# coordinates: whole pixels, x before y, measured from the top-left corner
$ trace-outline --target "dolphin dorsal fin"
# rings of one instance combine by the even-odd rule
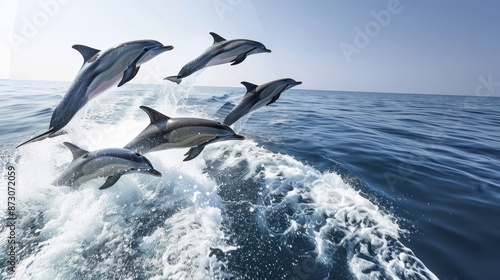
[[[214,40],[214,44],[217,43],[222,42],[227,40],[225,39],[219,35],[213,32],[210,32],[210,36],[211,34]]]
[[[88,153],[88,151],[84,150],[73,144],[68,142],[63,142],[64,145],[72,152],[73,156],[73,160],[74,160]]]
[[[171,118],[153,109],[146,106],[140,106],[140,110],[141,109],[147,113],[150,119],[152,125],[153,124],[160,121],[167,121]]]
[[[255,90],[258,86],[249,82],[244,81],[240,83],[245,86],[247,90],[247,92],[251,92]]]
[[[85,63],[96,54],[101,51],[84,45],[73,45],[72,48],[80,52],[81,55],[83,56],[84,62]]]

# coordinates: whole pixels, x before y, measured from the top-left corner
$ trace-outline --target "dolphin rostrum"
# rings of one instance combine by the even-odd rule
[[[213,45],[208,48],[205,52],[195,59],[185,65],[177,75],[164,78],[178,84],[182,81],[182,79],[206,67],[232,62],[231,65],[235,65],[241,63],[248,55],[266,52],[268,53],[272,51],[268,49],[261,43],[256,41],[242,39],[226,40],[214,32],[210,32],[214,40]]]
[[[130,150],[113,148],[103,149],[90,152],[80,148],[73,144],[66,142],[62,143],[71,150],[73,156],[73,160],[66,169],[52,184],[56,185],[77,186],[89,180],[101,177],[107,177],[107,181],[98,189],[105,189],[110,187],[116,183],[122,175],[130,173],[145,173],[160,177],[161,173],[154,169],[150,161],[144,156]]]
[[[265,105],[269,105],[275,102],[280,96],[280,94],[286,90],[298,85],[302,84],[302,82],[288,78],[272,81],[258,86],[248,82],[241,82],[247,88],[247,92],[242,99],[228,114],[222,123],[228,125],[232,124],[245,115]]]
[[[117,84],[119,87],[133,79],[139,70],[140,65],[148,61],[162,52],[173,49],[173,46],[164,46],[159,42],[152,40],[138,40],[124,43],[110,49],[102,51],[82,45],[74,45],[73,48],[80,52],[84,59],[84,63],[61,101],[55,109],[52,115],[49,127],[49,130],[19,145],[18,147],[28,143],[42,140],[48,137],[55,136],[57,132],[67,125],[77,112],[89,101],[107,89]]]
[[[155,110],[145,106],[140,106],[148,115],[150,119],[150,124],[136,137],[123,148],[129,149],[142,154],[168,149],[183,148],[191,148],[185,155],[184,161],[190,160],[198,156],[203,150],[206,145],[217,142],[229,140],[241,140],[246,139],[242,136],[237,134],[228,126],[215,121],[196,118],[170,118]]]

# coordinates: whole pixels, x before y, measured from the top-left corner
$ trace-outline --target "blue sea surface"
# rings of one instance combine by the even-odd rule
[[[294,89],[284,92],[278,101],[255,112],[234,124],[235,131],[247,138],[243,141],[227,141],[209,145],[199,157],[189,162],[182,162],[186,149],[155,152],[147,155],[155,168],[164,174],[161,178],[138,174],[126,175],[111,189],[98,190],[104,179],[95,179],[75,188],[53,186],[52,182],[71,161],[71,152],[61,144],[66,140],[88,150],[124,146],[148,125],[149,119],[138,107],[144,104],[172,117],[185,116],[202,117],[221,121],[245,93],[245,88],[191,87],[188,80],[180,84],[147,85],[131,84],[110,90],[87,104],[66,127],[67,134],[15,148],[19,143],[47,129],[53,111],[70,83],[55,82],[0,80],[0,153],[4,176],[8,165],[17,169],[16,207],[17,215],[16,237],[18,262],[15,276],[7,271],[7,254],[0,254],[1,278],[14,277],[21,279],[223,279],[497,279],[500,272],[500,144],[500,98],[434,95],[325,91]],[[3,248],[10,233],[6,225],[7,212],[2,205],[0,239]],[[0,200],[8,201],[5,190],[0,193]],[[6,177],[2,176],[1,186],[7,186]],[[222,250],[211,255],[210,247]]]

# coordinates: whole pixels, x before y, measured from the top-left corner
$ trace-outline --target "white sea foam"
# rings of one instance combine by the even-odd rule
[[[316,261],[330,268],[334,268],[336,256],[342,249],[346,250],[345,260],[353,276],[358,279],[400,279],[404,278],[417,279],[438,279],[435,275],[407,248],[398,240],[402,231],[392,215],[384,212],[344,181],[338,174],[330,172],[322,173],[286,155],[272,153],[249,141],[234,143],[222,143],[217,147],[211,147],[204,160],[215,160],[224,158],[221,168],[231,172],[232,166],[247,166],[244,179],[256,181],[265,186],[257,202],[254,206],[258,211],[261,228],[273,235],[281,236],[285,247],[297,254],[306,254],[309,258],[310,252],[301,251],[295,244],[295,239],[306,234],[310,242],[314,244],[314,253]],[[270,222],[277,215],[282,215],[286,213],[287,226],[273,226]],[[282,211],[286,207],[290,211]]]
[[[149,124],[148,116],[139,109],[138,105],[147,105],[172,117],[185,116],[206,117],[203,112],[197,112],[185,103],[191,89],[187,80],[185,86],[179,87],[167,81],[160,92],[143,92],[143,98],[110,94],[97,98],[90,107],[79,113],[67,128],[68,134],[23,146],[12,158],[17,158],[18,180],[17,206],[19,219],[17,232],[21,249],[18,253],[20,261],[15,277],[19,279],[46,279],[111,278],[117,275],[124,279],[142,278],[161,279],[193,279],[222,278],[231,276],[224,263],[209,255],[211,246],[226,251],[240,249],[228,243],[228,234],[238,235],[225,227],[226,209],[218,191],[221,183],[209,174],[231,172],[235,166],[246,166],[242,180],[250,180],[262,186],[256,201],[248,202],[261,231],[280,238],[282,247],[294,254],[305,254],[314,261],[334,271],[339,256],[343,257],[352,277],[360,279],[387,278],[432,279],[436,278],[414,254],[399,241],[402,232],[393,216],[382,211],[334,172],[323,173],[286,155],[270,152],[251,140],[223,142],[209,145],[199,157],[189,162],[183,162],[185,150],[171,150],[148,154],[153,166],[164,175],[160,178],[139,174],[124,175],[114,187],[103,191],[98,190],[104,179],[92,180],[75,189],[54,186],[50,183],[61,173],[71,160],[71,153],[59,143],[68,141],[88,150],[123,146]],[[313,252],[306,252],[297,245],[297,240],[304,237],[313,245]],[[214,172],[206,172],[213,162],[221,163]],[[277,214],[282,218],[279,226],[271,222]],[[314,272],[310,267],[300,275],[312,276]],[[3,231],[0,240],[5,245],[7,232]],[[0,184],[6,185],[3,177]]]
[[[149,124],[148,116],[138,108],[141,102],[116,92],[96,99],[90,107],[78,113],[66,129],[69,134],[22,146],[12,158],[17,158],[18,180],[17,204],[18,218],[17,237],[21,250],[17,253],[20,260],[15,277],[19,279],[40,279],[109,278],[118,275],[122,278],[184,279],[190,277],[202,279],[226,276],[215,256],[209,257],[210,247],[229,248],[225,243],[221,225],[223,207],[217,194],[216,185],[202,170],[203,162],[182,162],[184,150],[167,151],[146,156],[163,176],[158,178],[143,174],[126,174],[112,188],[102,191],[97,189],[105,179],[95,179],[87,182],[77,188],[57,187],[50,184],[68,165],[72,157],[70,151],[62,145],[62,141],[68,141],[88,150],[123,146]],[[145,93],[144,103],[153,95],[155,103],[147,104],[161,111],[172,104],[157,98],[161,93]],[[4,231],[0,237],[3,245],[8,233]],[[8,275],[2,268],[2,275]]]

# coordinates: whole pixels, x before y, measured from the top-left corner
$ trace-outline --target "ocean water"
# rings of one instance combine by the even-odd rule
[[[0,278],[33,279],[440,279],[497,279],[500,272],[500,144],[500,98],[326,91],[295,89],[286,91],[275,104],[264,107],[234,124],[234,129],[248,139],[241,141],[228,141],[209,145],[198,158],[188,162],[181,161],[187,149],[161,151],[147,155],[155,168],[164,174],[161,178],[138,174],[125,175],[110,189],[98,190],[104,179],[89,180],[78,188],[56,187],[50,184],[71,161],[71,153],[61,142],[68,141],[88,150],[124,146],[150,122],[139,105],[150,106],[171,117],[192,116],[221,120],[244,94],[244,88],[192,87],[189,79],[179,86],[167,82],[163,85],[130,84],[110,90],[87,104],[66,127],[67,134],[26,145],[16,150],[16,145],[47,128],[53,110],[67,89],[69,83],[0,80],[0,153],[2,166],[0,228]],[[16,274],[8,272],[7,242],[10,232],[7,226],[7,166],[16,167]],[[217,248],[223,251],[210,255],[210,248]]]

